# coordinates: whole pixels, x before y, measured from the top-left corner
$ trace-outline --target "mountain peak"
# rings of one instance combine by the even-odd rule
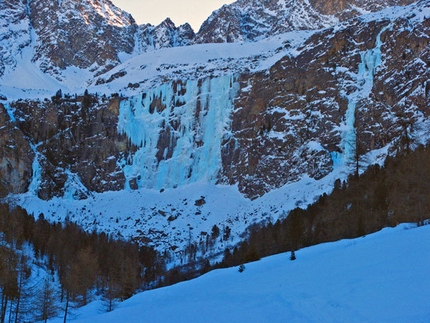
[[[172,29],[176,28],[176,27],[175,23],[171,20],[172,19],[168,17],[160,23],[157,27],[171,28]]]

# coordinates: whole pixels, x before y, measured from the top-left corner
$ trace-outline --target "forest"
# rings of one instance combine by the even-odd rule
[[[330,195],[324,194],[314,203],[304,209],[297,207],[275,223],[266,223],[248,228],[248,238],[232,250],[226,249],[220,267],[230,267],[257,260],[263,257],[283,252],[292,251],[295,258],[298,249],[320,243],[358,237],[375,232],[385,227],[392,227],[405,222],[410,222],[425,225],[429,219],[430,203],[430,146],[420,146],[416,150],[406,149],[401,151],[394,157],[388,157],[383,166],[373,165],[366,169],[359,177],[357,173],[351,175],[346,182],[336,181],[334,189]]]
[[[1,311],[0,322],[45,321],[53,316],[64,315],[64,322],[73,307],[87,305],[89,293],[95,291],[103,296],[106,311],[111,311],[117,302],[131,296],[138,290],[155,287],[160,284],[165,272],[165,265],[161,256],[152,247],[138,246],[136,243],[112,239],[104,233],[86,232],[72,222],[61,223],[49,223],[41,213],[36,220],[20,207],[11,208],[3,203],[0,207],[0,277]],[[50,274],[44,276],[31,271],[38,267]],[[34,313],[34,317],[28,318],[28,312]]]
[[[168,259],[149,246],[139,245],[134,242],[114,239],[102,232],[86,232],[73,222],[49,223],[41,213],[36,218],[19,207],[14,207],[5,203],[0,205],[0,289],[1,301],[0,323],[7,322],[46,321],[53,316],[63,316],[65,321],[73,316],[73,309],[88,303],[94,295],[102,297],[106,312],[113,310],[118,302],[131,296],[137,292],[171,284],[195,277],[215,268],[236,266],[274,254],[291,251],[291,258],[300,261],[300,249],[307,246],[341,239],[359,237],[402,222],[412,222],[422,225],[427,223],[430,201],[429,189],[430,183],[430,147],[422,146],[413,151],[409,149],[387,159],[384,166],[374,165],[366,169],[360,176],[353,174],[345,182],[337,181],[331,194],[322,196],[314,203],[305,209],[297,207],[274,223],[268,222],[249,227],[247,239],[232,249],[225,249],[222,261],[189,258],[190,263],[179,268],[166,270]],[[210,234],[213,240],[224,237],[215,226]]]

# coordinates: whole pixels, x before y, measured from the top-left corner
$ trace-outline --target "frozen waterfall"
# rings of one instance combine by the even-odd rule
[[[166,83],[141,95],[135,96],[121,102],[118,129],[119,133],[125,133],[131,142],[139,148],[135,153],[122,161],[122,165],[128,186],[131,180],[135,180],[138,187],[159,189],[170,188],[202,180],[209,182],[215,182],[221,166],[221,146],[223,139],[230,134],[230,116],[238,86],[233,75],[224,77],[172,82]]]
[[[374,48],[364,51],[360,53],[361,61],[358,67],[358,72],[356,75],[356,91],[346,95],[348,102],[348,106],[345,115],[345,119],[343,129],[342,143],[343,149],[343,157],[346,162],[354,160],[356,151],[356,136],[355,121],[356,107],[358,102],[363,99],[369,97],[373,87],[375,70],[381,63],[381,45],[382,47],[381,34],[388,28],[386,27],[381,29],[376,38],[376,43]]]

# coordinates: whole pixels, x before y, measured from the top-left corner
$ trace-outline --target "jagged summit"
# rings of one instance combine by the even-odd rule
[[[190,44],[195,37],[191,27],[187,24],[177,28],[171,20],[167,19],[157,26],[153,26],[149,24],[138,26],[131,15],[120,9],[107,0],[92,0],[76,1],[68,0],[56,1],[36,0],[25,3],[18,0],[0,2],[0,19],[1,23],[0,36],[0,77],[6,72],[15,68],[18,60],[24,56],[38,67],[42,72],[47,73],[60,80],[64,81],[61,71],[69,67],[75,67],[90,70],[93,75],[98,75],[111,69],[122,61],[123,54],[138,54],[152,48],[157,49],[164,47],[181,46]]]
[[[136,40],[136,53],[142,53],[151,50],[156,50],[162,48],[166,48],[184,46],[192,44],[194,42],[195,34],[191,26],[187,23],[177,27],[170,18],[166,18],[163,22],[156,26],[149,24],[141,25],[137,27]]]
[[[12,57],[6,61],[2,58],[3,66],[0,75],[4,74],[6,66],[13,69],[18,59],[25,55],[44,72],[55,76],[61,80],[61,72],[59,71],[71,66],[83,69],[90,68],[96,73],[106,71],[120,62],[119,53],[124,52],[131,53],[134,47],[133,31],[135,27],[134,19],[127,13],[114,6],[110,1],[87,0],[78,2],[70,0],[54,1],[39,0],[24,2],[17,0],[0,2],[0,13],[3,24],[0,32],[3,46],[2,57]],[[3,43],[5,39],[10,41],[15,46],[9,47]]]

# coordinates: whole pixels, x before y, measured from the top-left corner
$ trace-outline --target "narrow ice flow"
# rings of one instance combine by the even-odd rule
[[[221,167],[221,145],[223,138],[230,132],[230,116],[233,106],[233,101],[236,94],[236,84],[233,75],[217,78],[208,78],[200,80],[191,80],[173,83],[166,83],[152,90],[121,102],[118,131],[127,135],[131,142],[139,148],[129,160],[123,160],[123,170],[128,183],[135,178],[138,188],[153,188],[157,189],[170,188],[202,180],[208,182],[214,182]]]
[[[11,122],[16,123],[16,119],[14,115],[14,110],[11,108],[9,103],[4,103],[6,104],[3,104],[9,117],[11,121]]]
[[[383,27],[377,36],[376,39],[375,47],[366,51],[360,52],[361,61],[358,67],[358,74],[356,75],[357,89],[353,92],[346,96],[348,102],[343,129],[342,143],[343,151],[343,159],[344,163],[348,163],[355,159],[356,145],[356,141],[355,116],[357,103],[364,98],[369,97],[373,87],[375,68],[381,64],[381,47],[382,43],[381,39],[381,35],[388,27]]]
[[[39,145],[30,144],[30,146],[33,151],[35,155],[32,165],[32,179],[28,188],[28,192],[37,195],[40,185],[41,181],[42,169],[39,162],[39,153],[37,150],[37,146]]]

